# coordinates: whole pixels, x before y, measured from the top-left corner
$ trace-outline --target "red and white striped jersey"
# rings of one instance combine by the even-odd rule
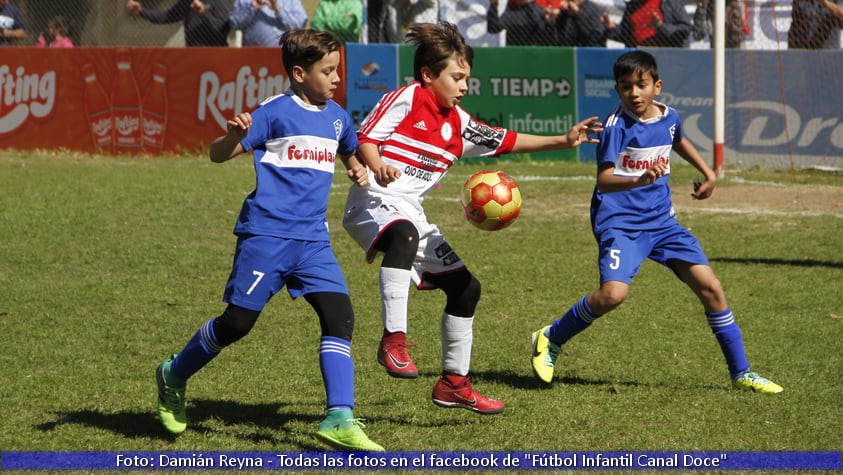
[[[422,87],[417,81],[386,94],[364,120],[357,135],[361,143],[373,143],[378,145],[383,162],[401,170],[401,176],[386,187],[380,187],[370,175],[369,186],[372,191],[402,197],[410,201],[422,202],[424,194],[440,181],[450,167],[459,159],[465,157],[495,156],[507,153],[512,150],[518,133],[506,129],[493,127],[478,121],[458,105],[451,109],[439,106],[433,93]]]

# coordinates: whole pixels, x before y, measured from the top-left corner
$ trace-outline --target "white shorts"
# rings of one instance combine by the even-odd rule
[[[343,219],[343,226],[350,235],[366,252],[366,261],[372,263],[379,252],[372,247],[382,233],[392,224],[399,221],[407,221],[413,224],[419,232],[419,246],[411,271],[411,276],[419,289],[431,289],[436,287],[425,280],[425,276],[449,273],[464,269],[465,265],[447,242],[437,226],[428,222],[423,210],[402,198],[379,193],[372,192],[365,188],[352,187],[349,194]]]

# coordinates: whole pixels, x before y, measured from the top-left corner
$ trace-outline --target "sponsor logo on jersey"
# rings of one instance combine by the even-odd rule
[[[663,145],[663,146],[648,148],[628,148],[619,154],[618,158],[615,164],[615,175],[634,177],[641,176],[646,170],[659,163],[667,164],[667,169],[666,173],[670,174],[670,145]]]
[[[263,163],[270,163],[278,167],[293,168],[308,168],[333,173],[336,154],[337,142],[331,139],[308,136],[309,137],[289,137],[267,142],[266,150],[259,161]]]

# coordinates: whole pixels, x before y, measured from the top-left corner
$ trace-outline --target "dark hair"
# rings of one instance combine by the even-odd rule
[[[640,50],[635,50],[623,54],[616,59],[613,68],[614,78],[616,82],[622,77],[635,72],[642,74],[648,72],[650,73],[654,81],[659,81],[659,76],[657,64],[655,57],[650,53]]]
[[[288,77],[292,77],[293,66],[299,66],[306,70],[330,53],[341,50],[341,43],[331,33],[305,29],[292,29],[285,32],[281,37],[279,41],[282,51],[282,62]]]
[[[456,55],[458,60],[464,60],[471,68],[474,54],[472,47],[466,44],[464,39],[455,25],[444,21],[437,24],[431,23],[420,23],[411,25],[406,36],[409,44],[416,46],[414,58],[414,79],[421,81],[421,70],[425,67],[430,68],[434,75],[438,75],[447,65],[447,60]]]
[[[52,27],[58,30],[62,36],[68,37],[71,36],[71,32],[69,24],[63,16],[55,16],[48,20],[48,25],[52,25]]]

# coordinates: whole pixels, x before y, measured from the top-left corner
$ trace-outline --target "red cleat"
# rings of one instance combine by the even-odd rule
[[[450,408],[465,408],[481,414],[495,414],[503,412],[505,407],[504,403],[500,401],[486,397],[474,390],[470,382],[470,378],[466,376],[461,376],[454,373],[443,372],[443,375],[433,388],[432,397],[433,403],[441,407]]]
[[[401,332],[391,333],[385,331],[378,349],[378,362],[386,368],[387,373],[391,376],[398,378],[418,378],[418,370],[407,351],[407,346],[414,346],[406,341],[406,334]]]

